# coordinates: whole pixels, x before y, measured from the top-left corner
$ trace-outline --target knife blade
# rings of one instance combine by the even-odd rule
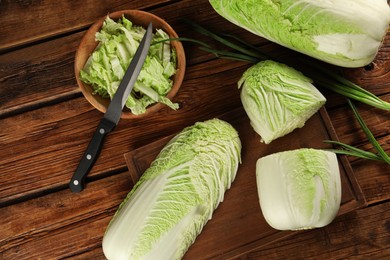
[[[152,35],[152,24],[150,23],[140,44],[128,67],[124,76],[115,94],[97,128],[70,181],[69,186],[72,192],[80,192],[84,189],[85,183],[85,178],[91,169],[96,160],[99,155],[102,148],[103,142],[107,134],[113,130],[119,122],[122,111],[128,97],[131,92],[145,61],[150,46]]]

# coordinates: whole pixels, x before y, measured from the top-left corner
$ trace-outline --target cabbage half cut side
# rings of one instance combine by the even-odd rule
[[[299,149],[272,154],[259,159],[256,165],[257,186],[261,209],[264,217],[268,224],[272,227],[279,230],[295,230],[316,228],[325,226],[332,222],[338,213],[341,201],[341,181],[338,163],[336,155],[332,152],[316,149],[302,148]]]

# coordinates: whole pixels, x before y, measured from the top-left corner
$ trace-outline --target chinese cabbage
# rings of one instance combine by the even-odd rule
[[[111,260],[118,259],[180,259],[185,253],[212,215],[219,203],[223,201],[225,191],[229,188],[235,177],[240,160],[241,144],[237,132],[230,124],[218,119],[213,119],[203,122],[199,122],[192,126],[186,128],[172,139],[162,150],[130,192],[120,206],[110,223],[103,238],[103,250],[106,257]]]
[[[375,57],[387,31],[390,20],[390,9],[386,0],[320,0],[281,0],[277,1],[271,0],[210,0],[211,5],[217,13],[231,22],[257,35],[284,46],[329,63],[345,67],[359,67],[369,64]]]
[[[242,87],[241,96],[241,100],[244,108],[250,120],[252,126],[266,144],[293,131],[294,129],[303,127],[305,123],[326,101],[325,97],[312,85],[312,80],[302,74],[298,71],[284,64],[269,60],[260,62],[246,70],[239,81],[237,86]]]
[[[261,209],[264,217],[268,224],[274,228],[280,230],[290,230],[309,229],[318,227],[322,227],[328,224],[334,219],[338,212],[341,200],[341,185],[340,174],[336,155],[332,152],[317,149],[301,148],[301,149],[286,151],[273,154],[261,158],[257,161],[256,168],[257,185]]]

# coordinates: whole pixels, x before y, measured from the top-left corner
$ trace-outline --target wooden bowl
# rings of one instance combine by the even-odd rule
[[[106,112],[106,111],[111,99],[104,98],[97,94],[93,94],[93,88],[79,79],[80,71],[84,66],[89,57],[93,52],[98,44],[95,40],[95,33],[100,30],[107,16],[104,16],[94,23],[85,34],[76,52],[75,63],[75,74],[78,85],[86,99],[97,109],[102,112]],[[147,12],[136,10],[124,10],[109,14],[109,17],[114,20],[120,19],[123,15],[135,24],[146,28],[151,21],[154,29],[158,28],[163,30],[172,38],[176,38],[178,37],[176,33],[167,22],[153,14]],[[177,63],[176,74],[172,76],[173,84],[171,91],[167,94],[167,98],[172,99],[178,91],[182,83],[184,76],[186,63],[184,49],[180,41],[172,41],[171,46],[176,50],[177,58]],[[133,114],[129,109],[125,107],[122,112],[121,119],[129,119],[148,115],[160,109],[165,105],[157,103],[148,107],[145,113],[138,115]]]

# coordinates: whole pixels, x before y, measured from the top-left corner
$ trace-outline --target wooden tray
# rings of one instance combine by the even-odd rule
[[[322,109],[309,120],[303,128],[296,130],[290,134],[267,145],[260,143],[260,137],[254,132],[244,111],[240,108],[218,117],[230,123],[238,130],[242,144],[242,163],[239,168],[236,178],[230,190],[226,192],[224,200],[215,211],[212,217],[185,256],[186,259],[201,259],[218,258],[223,259],[234,258],[250,251],[261,247],[297,232],[275,230],[267,224],[261,213],[258,197],[255,174],[255,166],[258,158],[276,152],[290,150],[302,147],[313,148],[323,148],[330,147],[322,141],[328,139],[338,140],[326,110]],[[341,215],[363,206],[366,202],[353,174],[351,167],[345,157],[339,157],[342,183],[342,203],[339,213]],[[162,148],[173,136],[170,136],[130,152],[124,155],[134,184],[155,158]]]

